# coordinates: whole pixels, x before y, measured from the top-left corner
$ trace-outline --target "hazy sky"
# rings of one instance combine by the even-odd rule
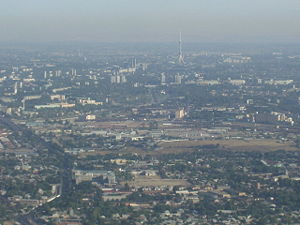
[[[203,42],[207,41],[230,42],[273,41],[295,41],[300,40],[300,0],[0,0],[0,41],[89,41],[112,42],[160,42],[177,40],[179,31],[183,32],[183,40],[189,42]]]

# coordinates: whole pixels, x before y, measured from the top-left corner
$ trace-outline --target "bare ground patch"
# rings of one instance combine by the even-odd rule
[[[158,176],[136,176],[134,179],[134,180],[127,182],[129,186],[132,186],[137,188],[142,187],[157,187],[176,186],[189,186],[189,184],[186,180],[176,179],[163,179]]]
[[[255,139],[251,140],[212,140],[190,141],[164,142],[159,143],[161,151],[166,152],[166,150],[173,151],[177,152],[180,148],[182,152],[186,149],[195,149],[193,150],[204,148],[209,148],[229,150],[238,151],[274,151],[281,150],[292,151],[296,151],[300,150],[298,149],[293,142],[280,142],[274,139],[266,139],[262,140]]]

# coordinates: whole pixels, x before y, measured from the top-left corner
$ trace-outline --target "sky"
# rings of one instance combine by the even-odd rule
[[[183,41],[190,42],[298,42],[300,38],[300,0],[295,0],[0,0],[0,41],[19,42],[81,41],[112,42],[170,42],[178,40],[178,32],[182,32]]]

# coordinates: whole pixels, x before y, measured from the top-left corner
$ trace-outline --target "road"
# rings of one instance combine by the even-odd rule
[[[63,198],[73,188],[72,175],[72,171],[73,161],[72,157],[64,153],[63,149],[53,143],[46,141],[37,135],[36,135],[29,129],[25,126],[16,124],[12,121],[11,117],[0,112],[0,125],[1,125],[11,130],[11,131],[20,133],[23,135],[30,135],[29,141],[33,138],[35,139],[35,143],[38,142],[38,149],[47,149],[49,155],[54,155],[57,159],[61,159],[61,166],[60,170],[61,178],[62,182],[61,183],[60,197]],[[24,215],[18,216],[17,221],[22,225],[35,225],[40,223],[35,221],[34,216],[35,212],[42,206],[39,206],[30,212]]]

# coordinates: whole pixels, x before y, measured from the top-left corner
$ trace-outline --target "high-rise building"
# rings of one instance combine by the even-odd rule
[[[76,69],[73,69],[72,67],[71,74],[72,76],[76,76],[77,74],[77,73]]]
[[[175,84],[181,84],[182,79],[181,75],[177,74],[175,76]]]
[[[119,83],[117,84],[121,83],[121,77],[122,76],[118,75],[116,77],[116,83]]]
[[[180,109],[175,112],[175,117],[176,119],[180,119],[184,118],[185,114],[185,110],[182,108]]]
[[[126,83],[127,81],[126,76],[122,75],[124,76],[121,76],[121,83]]]
[[[55,72],[55,76],[58,77],[60,77],[62,72],[61,70],[56,70]]]
[[[131,67],[136,69],[137,65],[137,63],[136,58],[134,58],[132,59],[132,63]]]
[[[115,75],[111,76],[111,83],[115,83],[119,84],[122,83],[126,83],[127,81],[126,76],[124,75]]]
[[[166,77],[164,73],[162,73],[161,76],[161,85],[164,85],[166,82]]]
[[[16,95],[18,92],[18,83],[17,81],[14,85],[14,94]]]
[[[111,83],[116,83],[116,76],[111,76]]]

